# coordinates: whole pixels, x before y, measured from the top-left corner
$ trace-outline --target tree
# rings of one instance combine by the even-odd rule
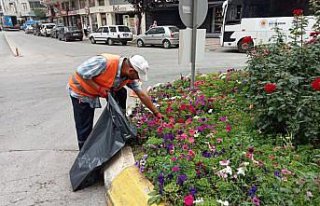
[[[40,8],[34,8],[33,10],[36,17],[36,18],[41,19],[45,19],[46,17],[46,13],[44,9]]]
[[[179,1],[177,0],[125,0],[128,2],[133,5],[137,13],[139,21],[137,34],[140,34],[141,32],[141,25],[142,13],[149,12],[147,11],[152,11],[155,7],[160,6],[164,7],[165,6],[168,4],[176,3]]]

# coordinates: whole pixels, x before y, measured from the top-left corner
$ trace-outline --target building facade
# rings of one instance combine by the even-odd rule
[[[175,25],[183,30],[185,27],[180,18],[179,13],[179,0],[171,0],[166,4],[155,4],[151,11],[146,12],[146,25],[148,29],[153,23],[153,21],[157,21],[157,25]],[[221,30],[222,22],[223,18],[222,17],[222,5],[225,0],[208,0],[208,12],[206,18],[204,22],[199,28],[206,29],[207,36],[212,36],[214,37],[219,35]]]
[[[44,6],[40,0],[0,0],[0,25],[5,28],[8,27],[17,27],[17,28],[21,25],[26,21],[30,19],[34,19],[37,18],[36,13],[35,15],[35,10],[41,10],[46,11],[46,7]]]
[[[95,31],[99,27],[104,25],[117,24],[121,24],[125,25],[129,27],[133,33],[136,33],[137,28],[137,16],[133,6],[124,0],[45,0],[45,4],[47,5],[48,9],[48,16],[54,23],[61,24],[69,26],[76,26],[80,28],[86,28],[90,31]]]

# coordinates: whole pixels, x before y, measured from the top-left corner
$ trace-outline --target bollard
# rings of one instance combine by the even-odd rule
[[[20,56],[19,53],[19,51],[17,47],[16,48],[16,56]]]

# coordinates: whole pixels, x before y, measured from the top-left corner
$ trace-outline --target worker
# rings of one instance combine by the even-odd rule
[[[139,55],[134,55],[130,57],[124,57],[107,53],[92,57],[80,65],[69,79],[67,87],[72,101],[75,123],[76,127],[79,151],[81,149],[92,130],[93,126],[94,112],[95,108],[101,108],[99,97],[106,98],[110,92],[123,110],[127,109],[126,108],[127,90],[123,87],[126,86],[134,91],[142,102],[157,118],[161,119],[164,117],[153,104],[147,93],[142,90],[141,85],[138,81],[147,81],[147,74],[149,69],[149,65],[145,58]]]

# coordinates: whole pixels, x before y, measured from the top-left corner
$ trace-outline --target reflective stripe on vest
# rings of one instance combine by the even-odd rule
[[[98,88],[102,88],[108,91],[110,91],[114,83],[115,78],[117,74],[119,64],[120,56],[111,54],[103,53],[105,54],[101,54],[101,56],[105,57],[107,61],[106,68],[102,73],[92,79],[92,81],[100,87]],[[99,89],[94,87],[94,86],[87,82],[87,80],[82,78],[76,71],[69,79],[69,84],[72,90],[78,94],[83,96],[94,97],[98,97],[99,95]],[[132,80],[126,80],[122,82],[120,86],[112,90],[117,91],[127,84],[132,82]]]

